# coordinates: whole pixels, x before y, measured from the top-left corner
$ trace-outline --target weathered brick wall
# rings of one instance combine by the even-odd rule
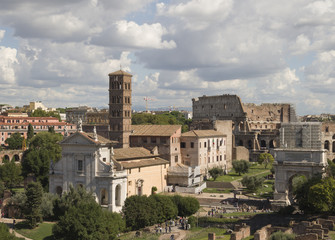
[[[299,235],[295,237],[295,240],[318,240],[318,235],[315,233],[309,233],[305,234]]]
[[[256,231],[254,235],[254,240],[267,240],[269,236],[268,234],[268,230],[271,226],[272,225],[268,225]]]
[[[239,229],[239,231],[233,232],[231,235],[230,240],[241,240],[245,238],[250,236],[250,226],[244,226]]]
[[[317,223],[322,225],[323,228],[327,228],[329,230],[333,230],[334,226],[334,222],[333,220],[325,219],[319,219],[321,218],[317,219]]]

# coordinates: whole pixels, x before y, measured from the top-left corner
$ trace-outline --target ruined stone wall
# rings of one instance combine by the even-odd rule
[[[327,158],[328,159],[334,161],[335,159],[335,122],[322,122],[321,130],[322,134],[322,145],[324,149],[328,150],[328,152],[326,152]]]
[[[232,167],[232,161],[233,143],[232,125],[232,121],[230,120],[222,121],[224,120],[218,120],[214,122],[214,129],[217,131],[222,133],[227,136],[226,139],[226,158],[227,170],[230,170]]]
[[[226,95],[210,96],[206,96],[200,97],[196,99],[192,99],[193,115],[193,120],[195,121],[204,119],[217,120],[231,120],[235,121],[241,118],[245,118],[246,116],[240,99],[237,95],[233,95],[225,94]]]
[[[249,226],[243,225],[245,226],[239,227],[236,229],[235,228],[236,232],[235,230],[231,235],[230,240],[241,240],[250,236],[250,226]]]
[[[244,110],[247,114],[248,121],[252,121],[257,122],[257,121],[264,122],[290,122],[290,111],[291,105],[286,103],[280,104],[282,103],[265,103],[258,105],[257,105],[253,103],[244,103],[243,106]]]
[[[233,148],[233,160],[249,160],[249,150],[246,148],[242,146],[238,146],[238,147]]]

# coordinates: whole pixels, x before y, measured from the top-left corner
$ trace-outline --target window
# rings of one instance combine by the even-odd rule
[[[138,172],[141,172],[141,168],[138,168]]]
[[[194,148],[194,142],[191,142],[191,148]]]
[[[220,155],[220,161],[222,161],[222,155]]]
[[[181,142],[180,145],[181,148],[186,148],[186,143],[185,142]]]
[[[130,187],[132,185],[132,181],[129,181],[128,184]]]
[[[156,137],[151,137],[151,143],[156,143]]]
[[[78,160],[78,166],[77,167],[78,171],[83,171],[83,160]]]
[[[166,142],[166,138],[162,137],[160,139],[160,143],[165,144],[166,144],[167,140]]]
[[[131,174],[131,169],[129,169],[129,174]]]
[[[199,148],[201,148],[201,142],[199,142]]]
[[[204,146],[206,149],[206,142],[204,142]]]
[[[177,164],[178,160],[178,156],[179,155],[175,156],[175,161]]]
[[[219,160],[219,156],[216,156],[217,163]]]
[[[143,143],[147,143],[147,138],[146,137],[142,137],[142,141]]]
[[[106,158],[103,158],[103,161],[106,162]]]

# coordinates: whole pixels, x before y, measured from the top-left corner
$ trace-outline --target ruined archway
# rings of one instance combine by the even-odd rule
[[[13,158],[15,162],[19,162],[20,160],[20,158],[18,154],[15,154],[13,157]]]

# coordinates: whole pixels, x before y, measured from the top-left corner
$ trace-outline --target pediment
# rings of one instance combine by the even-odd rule
[[[62,141],[61,140],[60,144],[70,144],[87,145],[95,145],[96,143],[91,139],[87,136],[86,137],[85,133],[83,133],[77,132],[73,134],[66,138]]]

